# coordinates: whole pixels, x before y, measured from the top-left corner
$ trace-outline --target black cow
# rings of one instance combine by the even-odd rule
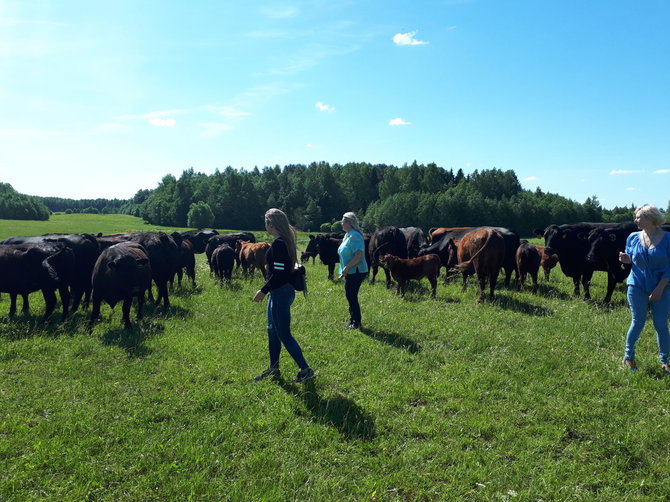
[[[342,234],[321,234],[317,235],[309,235],[309,242],[303,255],[313,257],[319,256],[322,263],[328,267],[328,279],[331,280],[334,278],[334,271],[335,265],[339,263],[339,256],[337,251],[342,241]],[[339,237],[332,237],[334,235]]]
[[[62,321],[66,320],[69,310],[69,288],[75,268],[74,252],[63,243],[55,243],[43,242],[41,243],[11,244],[0,246],[0,292],[8,292],[11,301],[9,315],[13,316],[16,311],[16,297],[21,294],[24,298],[24,313],[28,306],[26,301],[27,295],[35,291],[41,290],[45,301],[45,312],[41,322],[47,321],[54,311],[56,302],[55,290],[59,290],[62,306]]]
[[[424,232],[419,227],[405,227],[400,229],[406,238],[407,254],[409,259],[418,257],[420,249],[426,245],[427,241]]]
[[[211,229],[213,230],[196,230],[186,231],[179,233],[183,240],[187,240],[192,244],[194,253],[199,254],[204,253],[206,245],[208,241],[212,236],[219,235],[218,231]]]
[[[221,234],[210,237],[205,248],[205,253],[207,257],[207,261],[210,269],[210,273],[214,272],[211,262],[211,258],[212,254],[216,248],[225,243],[227,243],[232,249],[236,249],[237,243],[239,240],[255,243],[256,239],[252,233],[248,232],[235,233]],[[236,256],[236,262],[239,267],[239,261]]]
[[[526,240],[521,240],[520,244],[516,252],[516,262],[517,270],[516,283],[519,290],[522,290],[525,286],[526,275],[530,275],[532,282],[532,292],[536,293],[538,285],[538,276],[541,260],[541,255],[536,246]]]
[[[608,229],[615,228],[620,224],[612,223],[597,223],[583,222],[579,223],[559,225],[553,224],[543,229],[535,229],[534,234],[545,238],[545,254],[557,254],[562,272],[573,280],[574,288],[573,295],[580,296],[580,281],[583,287],[585,299],[590,299],[590,281],[595,270],[606,270],[606,264],[594,264],[586,258],[590,248],[588,240],[580,237],[587,235],[594,229]],[[611,296],[611,290],[606,296],[607,302]]]
[[[224,243],[216,248],[212,254],[211,260],[214,273],[217,279],[222,282],[225,280],[230,281],[232,276],[232,272],[236,261],[236,255],[235,250],[230,247],[227,243]]]
[[[408,257],[407,241],[402,231],[398,227],[389,226],[375,231],[371,237],[368,246],[372,269],[372,276],[371,283],[374,283],[378,271],[378,267],[382,265],[379,260],[381,256],[388,254],[405,259]],[[388,270],[384,268],[387,288],[391,288],[391,276]]]
[[[83,297],[85,306],[89,303],[91,291],[91,277],[94,265],[100,253],[100,249],[96,238],[90,234],[46,234],[41,236],[13,237],[4,240],[0,244],[52,243],[57,242],[63,243],[72,250],[75,261],[75,268],[68,284],[70,290],[72,301],[71,311],[75,313]]]
[[[191,281],[193,287],[196,287],[195,270],[195,256],[194,247],[191,241],[188,239],[183,238],[181,234],[176,231],[169,235],[173,238],[179,250],[179,261],[176,272],[179,286],[181,286],[182,279],[184,272]]]
[[[129,316],[133,297],[137,297],[137,317],[140,318],[143,304],[145,291],[151,288],[152,272],[149,257],[145,248],[139,243],[132,241],[125,241],[109,247],[103,250],[95,264],[92,280],[93,290],[93,302],[92,311],[89,323],[93,324],[100,315],[100,302],[105,301],[113,308],[119,301],[123,301],[122,310],[123,321],[126,330],[132,327]]]

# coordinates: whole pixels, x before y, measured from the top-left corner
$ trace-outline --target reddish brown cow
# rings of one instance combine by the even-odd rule
[[[420,280],[425,277],[428,278],[432,288],[432,298],[436,296],[437,279],[439,275],[441,264],[439,256],[435,254],[431,254],[416,258],[408,259],[399,258],[393,255],[387,254],[379,258],[380,263],[391,275],[397,283],[397,293],[404,297],[407,281],[412,280]]]
[[[537,249],[541,256],[540,266],[544,270],[545,280],[548,281],[551,269],[555,267],[558,263],[559,259],[557,254],[548,255],[544,252],[545,248],[544,246],[536,246]]]
[[[266,277],[266,254],[270,247],[270,244],[266,242],[261,242],[255,243],[238,240],[236,246],[236,250],[235,250],[245,275],[252,276],[255,268],[258,268],[261,272],[264,278]]]
[[[539,251],[534,245],[524,240],[520,243],[515,256],[517,271],[517,276],[516,280],[518,289],[523,290],[525,283],[526,275],[530,275],[533,283],[532,292],[535,293],[537,289],[537,279],[541,258]]]
[[[485,299],[485,290],[487,279],[490,283],[490,299],[493,300],[496,282],[504,259],[505,251],[505,244],[502,234],[498,231],[491,228],[481,228],[464,235],[458,246],[458,269],[463,273],[463,291],[466,287],[466,282],[469,275],[476,274],[479,285],[479,291],[478,304]]]
[[[428,240],[432,243],[438,242],[444,235],[449,233],[456,232],[466,231],[471,229],[474,227],[435,227],[428,230]]]

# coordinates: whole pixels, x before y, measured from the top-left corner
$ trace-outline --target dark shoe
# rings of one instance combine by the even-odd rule
[[[637,371],[638,368],[634,360],[626,358],[622,361],[624,367],[632,371]]]
[[[276,380],[280,378],[280,370],[277,368],[268,368],[260,374],[255,376],[253,379],[256,383],[264,379],[269,377],[273,380]]]
[[[307,368],[300,370],[297,375],[295,379],[296,382],[300,383],[304,383],[314,378],[315,378],[316,374],[314,371],[311,367],[307,367]]]
[[[670,364],[666,363],[661,365],[661,368],[664,374],[670,374]]]

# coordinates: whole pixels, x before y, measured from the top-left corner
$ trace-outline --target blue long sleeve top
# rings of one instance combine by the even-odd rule
[[[631,258],[632,262],[632,268],[627,280],[627,284],[644,289],[646,293],[651,294],[662,278],[670,278],[670,238],[668,233],[665,234],[657,246],[649,248],[645,247],[641,239],[641,231],[632,233],[628,236],[626,244],[625,251]]]

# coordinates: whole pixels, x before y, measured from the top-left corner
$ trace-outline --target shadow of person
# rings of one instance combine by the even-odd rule
[[[408,352],[413,354],[421,351],[421,346],[414,341],[402,335],[396,333],[372,330],[361,326],[360,331],[367,336],[378,341],[385,343],[391,346],[405,350]]]
[[[287,393],[300,398],[304,403],[308,411],[316,421],[333,427],[347,439],[355,439],[372,440],[376,435],[376,429],[374,417],[353,401],[343,396],[339,395],[324,399],[318,394],[314,380],[307,382],[303,388],[282,379],[278,383]]]

